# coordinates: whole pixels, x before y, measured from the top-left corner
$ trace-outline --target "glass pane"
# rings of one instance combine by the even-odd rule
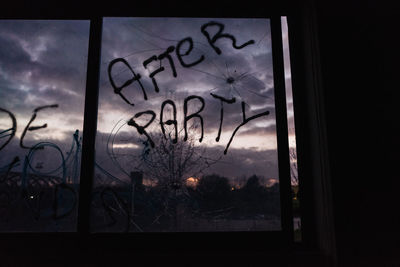
[[[289,152],[291,181],[293,209],[293,219],[295,239],[297,242],[301,241],[301,227],[300,204],[298,190],[299,192],[299,181],[297,165],[297,154],[296,143],[295,124],[294,119],[293,98],[292,83],[291,74],[290,59],[288,26],[287,21],[287,17],[282,17],[281,20],[282,31],[283,51],[284,62],[285,80],[286,95],[287,109],[288,131]]]
[[[89,21],[45,21],[1,20],[0,25],[0,176],[0,231],[38,231],[43,232],[66,231],[75,231],[77,210],[83,117],[89,28]]]
[[[106,18],[103,23],[102,58],[96,148],[95,183],[92,212],[92,231],[122,232],[127,231],[151,232],[168,231],[265,231],[281,229],[280,215],[279,186],[271,46],[270,23],[268,19],[131,18]]]

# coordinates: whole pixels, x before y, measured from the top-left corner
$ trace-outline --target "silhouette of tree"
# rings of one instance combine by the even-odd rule
[[[261,186],[260,183],[259,177],[255,176],[257,175],[252,175],[247,181],[243,189],[246,190],[251,190],[256,191],[254,190],[259,190],[260,186]]]
[[[178,142],[174,142],[173,138],[169,135],[165,137],[161,133],[152,135],[152,139],[155,145],[152,149],[148,144],[146,144],[141,157],[141,164],[139,167],[147,177],[155,182],[155,184],[161,187],[165,187],[169,191],[176,191],[180,193],[186,193],[185,187],[186,181],[189,177],[197,177],[206,169],[217,162],[221,158],[213,159],[207,156],[206,155],[206,147],[195,146],[195,138],[188,138],[187,141],[179,140]]]
[[[263,203],[265,200],[264,193],[265,193],[263,189],[260,184],[259,178],[255,175],[252,175],[247,181],[245,185],[240,191],[240,193],[242,204],[241,204],[243,212],[246,216],[253,216],[258,213],[259,213],[262,208]]]
[[[200,179],[196,189],[200,196],[201,201],[201,205],[204,210],[217,210],[223,208],[225,208],[230,205],[230,197],[231,187],[229,183],[228,178],[219,176],[219,175],[214,174],[210,175],[204,176]]]
[[[183,209],[185,204],[192,198],[186,185],[186,180],[191,177],[197,177],[206,169],[217,162],[220,158],[214,159],[206,157],[206,147],[195,146],[195,141],[194,137],[190,137],[185,141],[179,137],[176,143],[169,133],[164,136],[161,132],[160,134],[152,134],[151,137],[154,143],[154,148],[148,142],[144,142],[144,147],[141,158],[141,163],[138,168],[144,173],[146,177],[154,182],[159,191],[158,197],[163,208],[163,214],[173,218],[175,230],[178,226],[178,217],[179,209]]]

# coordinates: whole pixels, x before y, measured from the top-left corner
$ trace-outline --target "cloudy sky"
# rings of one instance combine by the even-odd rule
[[[204,110],[200,113],[204,120],[204,137],[202,142],[195,141],[195,146],[205,152],[207,157],[221,159],[204,173],[216,173],[231,178],[255,174],[268,178],[278,178],[276,144],[271,41],[269,20],[263,19],[148,19],[141,18],[129,19],[106,18],[103,25],[103,32],[98,119],[98,132],[96,142],[96,161],[103,170],[96,169],[104,175],[104,171],[123,180],[128,178],[123,174],[137,169],[137,159],[143,151],[143,137],[132,127],[125,123],[137,113],[148,110],[154,111],[157,117],[146,130],[153,135],[161,134],[160,121],[161,102],[170,98],[176,104],[178,130],[183,129],[183,103],[185,98],[191,95],[201,96],[205,101]],[[39,111],[31,126],[40,126],[47,122],[47,128],[28,132],[23,142],[29,147],[40,141],[50,141],[60,146],[65,155],[72,143],[75,130],[82,132],[89,25],[88,21],[0,21],[0,107],[13,113],[17,121],[17,130],[14,138],[0,153],[0,166],[5,166],[16,154],[22,158],[29,151],[19,147],[19,140],[35,109],[40,106],[58,104],[58,108],[49,108]],[[139,84],[135,82],[123,89],[122,93],[134,106],[127,104],[112,88],[107,72],[110,61],[117,58],[124,58],[136,74],[141,74],[141,82],[147,94],[148,100],[144,100]],[[175,51],[170,54],[176,70],[175,78],[168,58],[150,62],[145,69],[143,62],[153,56],[158,56],[172,46],[176,48],[178,42],[187,37],[193,38],[193,50],[183,59],[187,62],[194,62],[204,55],[204,60],[195,66],[186,68],[180,64]],[[201,26],[210,21],[217,21],[225,26],[224,32],[235,36],[238,47],[251,40],[255,41],[241,49],[233,49],[231,40],[222,37],[214,43],[223,52],[219,55],[214,51],[201,31]],[[227,155],[222,155],[234,130],[243,120],[241,101],[245,102],[246,118],[269,110],[269,115],[254,119],[239,129],[230,146]],[[124,64],[116,63],[110,72],[116,84],[121,85],[133,76],[131,72]],[[35,160],[50,169],[57,165],[60,158],[56,151],[49,153],[40,152]],[[216,142],[220,120],[220,101],[212,97],[210,93],[229,98],[235,97],[236,102],[232,104],[224,103],[224,117],[220,141]],[[0,128],[5,130],[11,128],[11,120],[3,111],[0,115]],[[149,74],[161,66],[166,68],[155,76],[160,92],[156,93]],[[199,103],[196,99],[189,102],[188,115],[199,110]],[[189,136],[198,140],[201,131],[189,130]],[[173,119],[168,105],[165,111],[165,120]],[[188,126],[198,127],[199,119],[191,119]],[[213,26],[206,29],[213,37],[218,28]],[[144,116],[136,122],[143,124],[150,118]],[[189,49],[186,42],[181,48],[182,54]],[[0,146],[7,140],[6,136],[0,139]],[[167,132],[173,130],[172,126],[167,126]],[[110,159],[110,149],[115,157]],[[183,142],[181,134],[178,142]],[[110,148],[110,139],[114,142]]]
[[[17,122],[17,129],[14,137],[6,147],[0,151],[0,167],[10,163],[15,156],[19,156],[22,162],[29,150],[20,148],[19,144],[22,132],[27,125],[33,113],[34,109],[41,106],[58,104],[58,108],[50,108],[39,111],[31,126],[40,126],[47,123],[47,128],[34,131],[28,131],[24,139],[24,145],[30,147],[41,141],[48,141],[56,144],[63,150],[65,158],[73,139],[73,134],[77,128],[82,133],[88,43],[89,23],[85,21],[24,21],[2,20],[0,24],[0,107],[13,113]],[[38,163],[43,165],[45,171],[51,170],[61,163],[61,157],[55,149],[48,148],[44,154],[41,150],[35,157],[33,167]],[[13,126],[9,117],[6,113],[0,112],[0,129],[6,130]],[[5,132],[0,140],[0,144],[4,144],[8,137]],[[15,170],[20,170],[22,163]]]
[[[131,155],[139,155],[143,150],[142,139],[133,127],[123,124],[137,113],[146,110],[153,110],[157,116],[154,122],[148,127],[148,131],[154,133],[161,132],[159,121],[161,104],[166,99],[172,99],[177,107],[178,130],[183,129],[183,103],[185,98],[191,95],[201,96],[205,101],[204,109],[201,113],[204,120],[204,137],[202,142],[196,142],[194,146],[207,149],[207,156],[217,159],[221,156],[234,130],[243,120],[241,101],[245,102],[246,118],[269,110],[269,115],[258,118],[241,127],[235,136],[226,155],[216,164],[204,172],[209,173],[214,172],[229,177],[259,175],[269,178],[277,178],[275,120],[272,68],[271,42],[269,21],[261,19],[236,20],[226,19],[213,19],[225,26],[224,32],[235,36],[238,47],[251,40],[255,42],[240,49],[235,49],[228,38],[222,38],[215,43],[223,51],[219,56],[208,43],[201,31],[201,26],[212,20],[208,19],[148,19],[144,18],[126,19],[109,18],[104,21],[101,79],[97,145],[98,163],[108,165],[107,155],[104,150],[113,127],[118,124],[119,131],[116,130],[111,134],[114,138],[114,153],[122,168],[128,174],[137,164]],[[147,93],[148,101],[144,100],[142,91],[137,81],[122,90],[126,98],[135,106],[131,106],[112,90],[107,73],[108,63],[115,58],[125,58],[136,74],[141,74],[141,82]],[[173,77],[173,72],[167,59],[159,60],[149,63],[145,69],[142,62],[154,55],[158,56],[171,46],[176,47],[179,41],[187,37],[193,38],[193,49],[189,55],[185,57],[185,61],[192,62],[204,56],[204,60],[196,66],[185,68],[179,63],[175,51],[171,53],[177,76]],[[125,64],[119,63],[114,65],[111,74],[117,85],[121,85],[133,76]],[[220,101],[212,97],[210,93],[229,98],[235,97],[236,102],[232,104],[224,104],[224,118],[220,140],[216,142],[220,120]],[[149,74],[161,65],[166,69],[155,76],[160,92],[156,93]],[[193,99],[189,106],[189,114],[198,110],[200,105],[199,101]],[[206,29],[213,37],[218,30],[217,26],[211,26]],[[198,140],[200,130],[188,132]],[[118,172],[117,167],[107,166],[114,173]],[[200,120],[194,119],[190,122],[197,126]],[[144,117],[142,123],[149,119]],[[187,46],[182,48],[185,53]],[[167,115],[166,119],[172,118]]]

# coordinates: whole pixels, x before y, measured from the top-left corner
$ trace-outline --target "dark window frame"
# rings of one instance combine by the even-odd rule
[[[228,9],[221,13],[214,9],[201,8],[191,12],[189,16],[171,8],[153,10],[145,5],[138,7],[134,11],[123,8],[119,9],[103,7],[98,12],[84,8],[75,13],[74,6],[58,7],[51,5],[46,10],[46,3],[30,10],[19,8],[16,3],[13,8],[0,11],[0,19],[90,19],[90,33],[85,104],[82,158],[78,215],[78,227],[76,233],[0,233],[0,248],[17,248],[23,243],[25,248],[39,244],[38,250],[43,247],[50,248],[55,244],[65,246],[80,244],[76,249],[86,245],[106,249],[110,244],[118,242],[117,247],[122,248],[122,243],[129,242],[129,248],[149,250],[153,247],[153,242],[157,242],[157,248],[170,245],[169,240],[173,239],[186,247],[188,241],[192,244],[203,241],[212,240],[211,246],[205,250],[229,251],[238,247],[230,242],[232,238],[239,238],[242,244],[253,244],[245,249],[261,252],[270,251],[321,251],[325,258],[334,261],[335,255],[335,246],[333,230],[329,181],[329,167],[327,153],[322,89],[320,77],[317,43],[312,0],[309,4],[288,4],[284,0],[284,4],[269,4],[270,9],[244,8]],[[271,18],[271,33],[273,45],[273,67],[276,99],[281,99],[276,102],[277,107],[281,112],[277,111],[277,128],[280,178],[282,220],[283,232],[274,232],[204,233],[132,233],[126,234],[108,233],[90,234],[90,193],[92,189],[94,165],[94,146],[96,133],[99,69],[101,45],[101,17],[126,17],[124,16],[173,17],[254,17]],[[303,240],[302,244],[293,244],[293,230],[291,214],[290,180],[288,154],[281,151],[288,151],[287,136],[285,84],[284,85],[282,41],[280,16],[288,16],[292,77],[296,130],[301,197]],[[264,246],[258,246],[260,241],[264,241]],[[329,216],[325,221],[322,216]],[[170,250],[177,249],[173,245]],[[217,240],[227,240],[222,243]],[[319,104],[314,106],[309,104]]]
[[[244,243],[255,243],[254,239],[259,243],[263,241],[275,246],[283,242],[285,246],[290,246],[293,241],[293,225],[290,184],[287,119],[282,43],[281,16],[274,16],[270,18],[271,28],[273,63],[276,117],[278,145],[278,165],[280,179],[281,217],[282,231],[224,233],[220,232],[206,233],[124,233],[127,239],[135,240],[142,236],[142,244],[146,242],[150,245],[161,240],[179,239],[178,243],[185,244],[190,244],[195,247],[209,239],[217,239],[209,246],[217,248],[222,246],[235,248],[224,235],[233,235]],[[93,185],[95,154],[95,141],[97,130],[96,126],[97,120],[98,89],[99,85],[102,23],[102,17],[91,19],[89,43],[89,49],[85,105],[83,136],[81,170],[78,216],[78,227],[77,232],[82,235],[112,238],[116,233],[90,233],[90,207]]]

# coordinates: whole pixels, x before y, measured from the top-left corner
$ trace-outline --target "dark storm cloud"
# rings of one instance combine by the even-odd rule
[[[11,109],[16,109],[19,113],[21,108],[31,109],[43,104],[66,103],[69,108],[69,115],[76,115],[83,110],[83,100],[85,82],[88,41],[88,23],[77,21],[1,21],[0,26],[0,77],[2,96],[10,96],[19,100],[6,103],[2,100],[1,105],[5,105]]]
[[[24,72],[33,68],[35,68],[39,65],[37,63],[33,63],[28,53],[24,51],[20,44],[17,40],[8,38],[2,34],[0,36],[0,46],[1,48],[0,53],[0,57],[2,68],[2,72],[7,71],[7,74],[15,75],[21,72]]]
[[[85,68],[87,50],[88,34],[88,23],[78,22],[46,21],[14,21],[8,22],[2,21],[0,24],[1,65],[7,67],[5,71],[12,74],[19,75],[26,72],[31,71],[33,76],[31,80],[49,80],[72,81],[80,75]],[[80,90],[76,88],[71,87],[71,90]]]
[[[137,130],[132,127],[128,126],[122,129],[124,130],[116,131],[116,130],[111,133],[109,132],[103,132],[97,131],[96,138],[97,144],[102,144],[98,146],[107,146],[108,141],[110,147],[112,144],[117,145],[127,145],[131,144],[134,145],[138,145],[142,143],[138,140],[143,139],[137,132]]]
[[[265,135],[275,135],[276,133],[276,126],[277,125],[273,124],[266,127],[254,127],[250,129],[244,130],[242,130],[240,134],[243,135],[260,135],[258,136]]]
[[[221,175],[231,178],[236,178],[242,176],[248,177],[254,174],[259,176],[263,176],[269,178],[278,178],[277,157],[277,150],[266,150],[244,149],[231,149],[228,155],[222,158],[217,164],[213,165],[210,169],[206,170],[206,173],[218,173]],[[208,151],[208,153],[212,154],[212,151]]]
[[[271,87],[272,71],[271,51],[265,49],[269,44],[269,25],[255,20],[241,21],[236,21],[220,19],[215,20],[226,24],[225,31],[235,36],[239,45],[254,38],[255,44],[239,50],[233,49],[231,40],[222,38],[215,43],[223,52],[219,55],[213,50],[200,30],[201,25],[209,21],[196,19],[185,20],[169,19],[154,19],[150,20],[140,19],[131,20],[127,19],[109,19],[104,22],[101,81],[103,86],[101,90],[99,118],[101,122],[109,112],[105,110],[111,110],[123,113],[130,109],[133,114],[148,109],[154,110],[158,116],[162,100],[171,99],[177,104],[178,112],[182,116],[183,99],[191,94],[199,95],[206,100],[205,108],[201,114],[204,118],[205,131],[216,132],[219,126],[220,108],[220,102],[209,95],[212,92],[227,97],[236,97],[237,101],[234,105],[223,104],[225,112],[223,128],[232,132],[242,121],[241,101],[245,101],[247,117],[266,110],[258,107],[273,103],[273,91]],[[156,94],[149,77],[149,70],[144,69],[143,61],[153,55],[158,55],[171,45],[176,46],[178,41],[189,36],[194,39],[194,49],[186,60],[191,61],[198,59],[201,55],[205,57],[204,61],[192,68],[183,68],[177,59],[175,53],[170,54],[174,61],[177,74],[176,78],[172,76],[171,69],[167,60],[160,62],[166,69],[155,76],[161,92]],[[113,93],[106,70],[109,61],[117,57],[125,57],[136,73],[140,73],[142,83],[149,98],[148,102],[143,100],[143,95],[136,81],[123,90],[123,94],[131,101],[135,103],[135,107],[130,107],[117,95]],[[132,76],[125,66],[116,64],[113,70],[115,79],[121,84]],[[261,119],[274,121],[274,111],[269,107],[271,115]],[[237,79],[232,87],[227,83],[227,79],[232,76]],[[157,61],[149,64],[148,68],[152,70],[161,64]],[[207,29],[212,36],[216,30],[215,26]],[[252,31],[243,31],[244,27]]]
[[[73,135],[76,129],[82,130],[87,55],[88,45],[89,23],[80,21],[24,21],[2,20],[0,24],[0,107],[7,109],[15,115],[17,122],[17,130],[16,134],[9,144],[0,153],[0,167],[7,166],[16,155],[21,159],[21,164],[12,171],[22,171],[22,163],[30,150],[19,147],[23,129],[27,126],[35,108],[46,105],[58,104],[58,108],[50,108],[38,111],[36,119],[32,122],[31,126],[41,126],[47,124],[46,128],[27,132],[23,140],[25,146],[31,147],[40,142],[49,142],[59,146],[66,159],[73,140]],[[45,153],[39,151],[35,153],[35,160],[43,163],[44,169],[61,163],[61,159],[54,148],[44,148]],[[2,116],[0,121],[1,127],[6,127],[10,123],[4,120],[5,116]]]
[[[249,66],[248,58],[240,57],[234,57],[232,56],[239,53],[244,54],[246,49],[235,51],[232,47],[232,41],[221,39],[217,42],[219,47],[223,50],[223,55],[217,55],[207,43],[206,38],[200,33],[200,27],[208,20],[200,20],[192,19],[184,21],[164,19],[158,20],[157,19],[145,20],[135,19],[134,21],[123,19],[110,19],[105,22],[103,37],[103,50],[102,57],[103,65],[107,65],[111,60],[117,57],[125,57],[133,67],[142,67],[143,61],[153,55],[157,55],[171,45],[176,45],[178,41],[186,37],[191,36],[194,41],[194,49],[189,57],[193,54],[193,58],[198,58],[198,55],[203,55],[207,58],[198,67],[205,64],[209,67],[213,67],[213,71],[220,71],[213,74],[216,75],[226,74],[227,70],[234,72],[236,66]],[[211,65],[215,61],[222,62],[218,69]],[[175,67],[182,68],[175,57]],[[245,38],[250,38],[249,34],[240,42],[249,41]],[[265,32],[269,29],[265,27],[261,32]],[[252,23],[253,26],[259,26],[259,23]],[[224,30],[230,33],[229,27]],[[239,35],[244,35],[242,31]],[[252,32],[256,31],[253,27]],[[174,53],[171,54],[174,58]]]
[[[0,101],[1,105],[1,107],[8,109],[9,111],[25,113],[31,111],[31,108],[26,106],[25,104],[29,94],[28,92],[17,90],[12,82],[7,79],[0,77],[0,99],[3,101]]]

